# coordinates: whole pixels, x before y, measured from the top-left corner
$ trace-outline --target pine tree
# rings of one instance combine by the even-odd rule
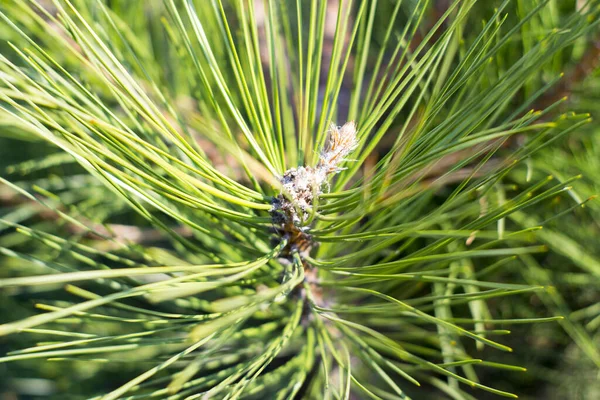
[[[571,162],[581,151],[565,157],[571,137],[594,158],[588,89],[566,83],[576,81],[598,86],[593,43],[598,38],[600,1],[516,0],[495,1],[359,0],[320,1],[220,0],[14,0],[1,3],[0,118],[5,143],[22,156],[3,164],[0,218],[0,293],[2,304],[0,332],[8,346],[0,360],[6,371],[30,370],[53,381],[55,398],[138,399],[355,399],[481,398],[486,392],[516,398],[501,376],[525,371],[528,338],[561,325],[592,366],[600,367],[598,336],[600,310],[589,299],[575,298],[573,315],[567,300],[573,279],[599,286],[600,257],[587,250],[580,227],[560,228],[593,196],[595,181],[580,179],[589,162]],[[525,338],[505,336],[523,324],[531,325]],[[561,269],[552,257],[564,257],[576,266]],[[569,103],[564,95],[579,91],[583,100]]]

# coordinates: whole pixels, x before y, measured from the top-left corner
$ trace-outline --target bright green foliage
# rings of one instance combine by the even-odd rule
[[[588,164],[561,166],[562,142],[584,130],[590,120],[586,103],[576,112],[564,111],[564,100],[541,102],[561,78],[562,69],[583,56],[600,22],[600,1],[519,0],[499,2],[456,0],[432,19],[439,5],[417,0],[324,1],[192,0],[56,0],[52,2],[17,0],[0,4],[4,43],[0,60],[0,114],[3,136],[53,145],[44,154],[5,168],[0,178],[6,205],[0,209],[0,296],[27,307],[32,299],[42,312],[1,320],[0,335],[19,338],[20,344],[1,357],[0,363],[55,362],[73,379],[57,379],[59,392],[101,399],[238,399],[437,398],[472,399],[485,391],[512,398],[517,395],[480,378],[483,368],[523,372],[522,367],[493,361],[498,353],[514,351],[501,341],[512,324],[560,321],[587,357],[600,367],[600,355],[591,335],[600,324],[596,305],[562,321],[569,309],[538,257],[550,247],[596,279],[600,273],[599,254],[583,255],[576,242],[554,225],[558,217],[579,207],[595,191],[587,181],[583,198],[570,188]],[[274,198],[282,193],[281,178],[290,168],[315,167],[328,140],[329,123],[341,124],[356,121],[359,142],[307,210],[308,217],[297,223],[302,240],[279,228],[273,210]],[[92,377],[111,371],[121,379],[82,389],[77,382],[83,368]],[[520,311],[535,292],[551,309],[542,316]],[[507,295],[520,307],[500,312],[495,307]],[[568,204],[559,211],[535,212],[555,200]],[[595,330],[580,325],[586,317]]]

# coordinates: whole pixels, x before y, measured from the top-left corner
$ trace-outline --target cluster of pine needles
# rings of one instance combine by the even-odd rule
[[[600,208],[594,197],[600,190],[600,11],[600,0],[290,0],[12,0],[0,2],[0,398],[89,399],[456,399],[497,398],[592,399],[600,395],[596,385],[600,364]]]

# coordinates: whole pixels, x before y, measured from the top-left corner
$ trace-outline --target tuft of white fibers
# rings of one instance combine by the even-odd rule
[[[339,164],[346,160],[344,158],[358,146],[356,125],[354,121],[350,121],[339,127],[333,124],[330,127],[325,145],[320,155],[320,160],[317,168],[321,168],[325,169],[327,174],[339,172]]]

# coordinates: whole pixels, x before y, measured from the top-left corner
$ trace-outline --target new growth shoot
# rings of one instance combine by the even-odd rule
[[[273,201],[271,212],[273,222],[280,235],[289,241],[291,250],[297,250],[301,252],[309,252],[312,246],[312,241],[308,232],[314,211],[315,202],[322,193],[324,188],[328,186],[329,178],[343,169],[340,165],[346,160],[346,156],[352,152],[357,146],[357,136],[356,125],[353,120],[340,127],[334,124],[330,126],[325,144],[320,154],[319,161],[315,167],[303,166],[288,169],[280,179],[282,191]]]

